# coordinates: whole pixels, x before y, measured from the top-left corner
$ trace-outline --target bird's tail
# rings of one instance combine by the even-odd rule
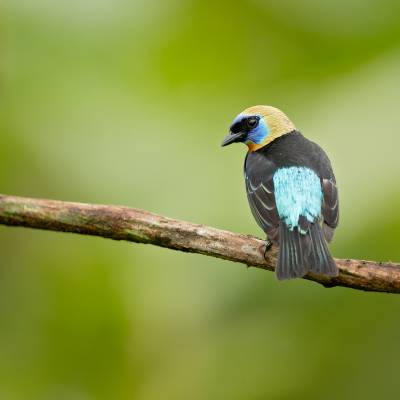
[[[319,223],[314,223],[310,224],[307,233],[303,234],[296,228],[290,230],[285,223],[281,223],[279,230],[279,252],[276,273],[279,280],[301,277],[310,271],[319,274],[333,276],[338,276],[338,269],[331,255]]]

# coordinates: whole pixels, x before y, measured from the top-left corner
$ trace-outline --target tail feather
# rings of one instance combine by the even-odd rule
[[[331,255],[320,224],[315,223],[310,225],[309,233],[312,244],[310,250],[308,257],[308,262],[310,269],[310,271],[319,274],[334,276],[338,276],[338,269]]]
[[[296,278],[305,275],[307,271],[307,267],[305,255],[305,251],[307,250],[307,238],[298,231],[297,228],[291,231],[283,222],[280,226],[279,239],[280,244],[279,249],[280,247],[276,272],[277,276],[279,280]]]
[[[290,278],[289,271],[290,256],[290,252],[288,248],[288,240],[286,234],[288,230],[282,228],[283,224],[280,225],[279,240],[279,252],[277,265],[276,270],[276,275],[279,280],[288,279]]]
[[[320,224],[316,223],[310,224],[307,234],[300,233],[297,228],[289,229],[285,223],[281,223],[279,229],[279,253],[276,271],[277,276],[279,280],[295,278],[304,276],[309,271],[319,274],[334,276],[338,275],[338,269],[330,253]]]

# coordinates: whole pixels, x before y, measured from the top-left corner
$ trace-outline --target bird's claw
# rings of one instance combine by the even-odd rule
[[[269,239],[266,239],[265,243],[264,244],[260,246],[260,250],[263,255],[264,259],[266,259],[266,255],[268,251],[269,251],[273,244]]]

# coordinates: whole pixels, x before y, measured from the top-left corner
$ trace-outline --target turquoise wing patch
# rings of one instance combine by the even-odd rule
[[[320,179],[314,171],[305,167],[285,167],[277,170],[273,177],[275,192],[275,200],[279,216],[291,230],[299,226],[300,215],[305,217],[311,224],[321,217],[321,210],[323,199],[321,183]]]

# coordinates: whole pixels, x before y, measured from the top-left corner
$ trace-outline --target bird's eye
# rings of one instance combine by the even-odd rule
[[[247,119],[246,123],[248,128],[253,129],[258,125],[259,121],[259,117],[251,117]]]

